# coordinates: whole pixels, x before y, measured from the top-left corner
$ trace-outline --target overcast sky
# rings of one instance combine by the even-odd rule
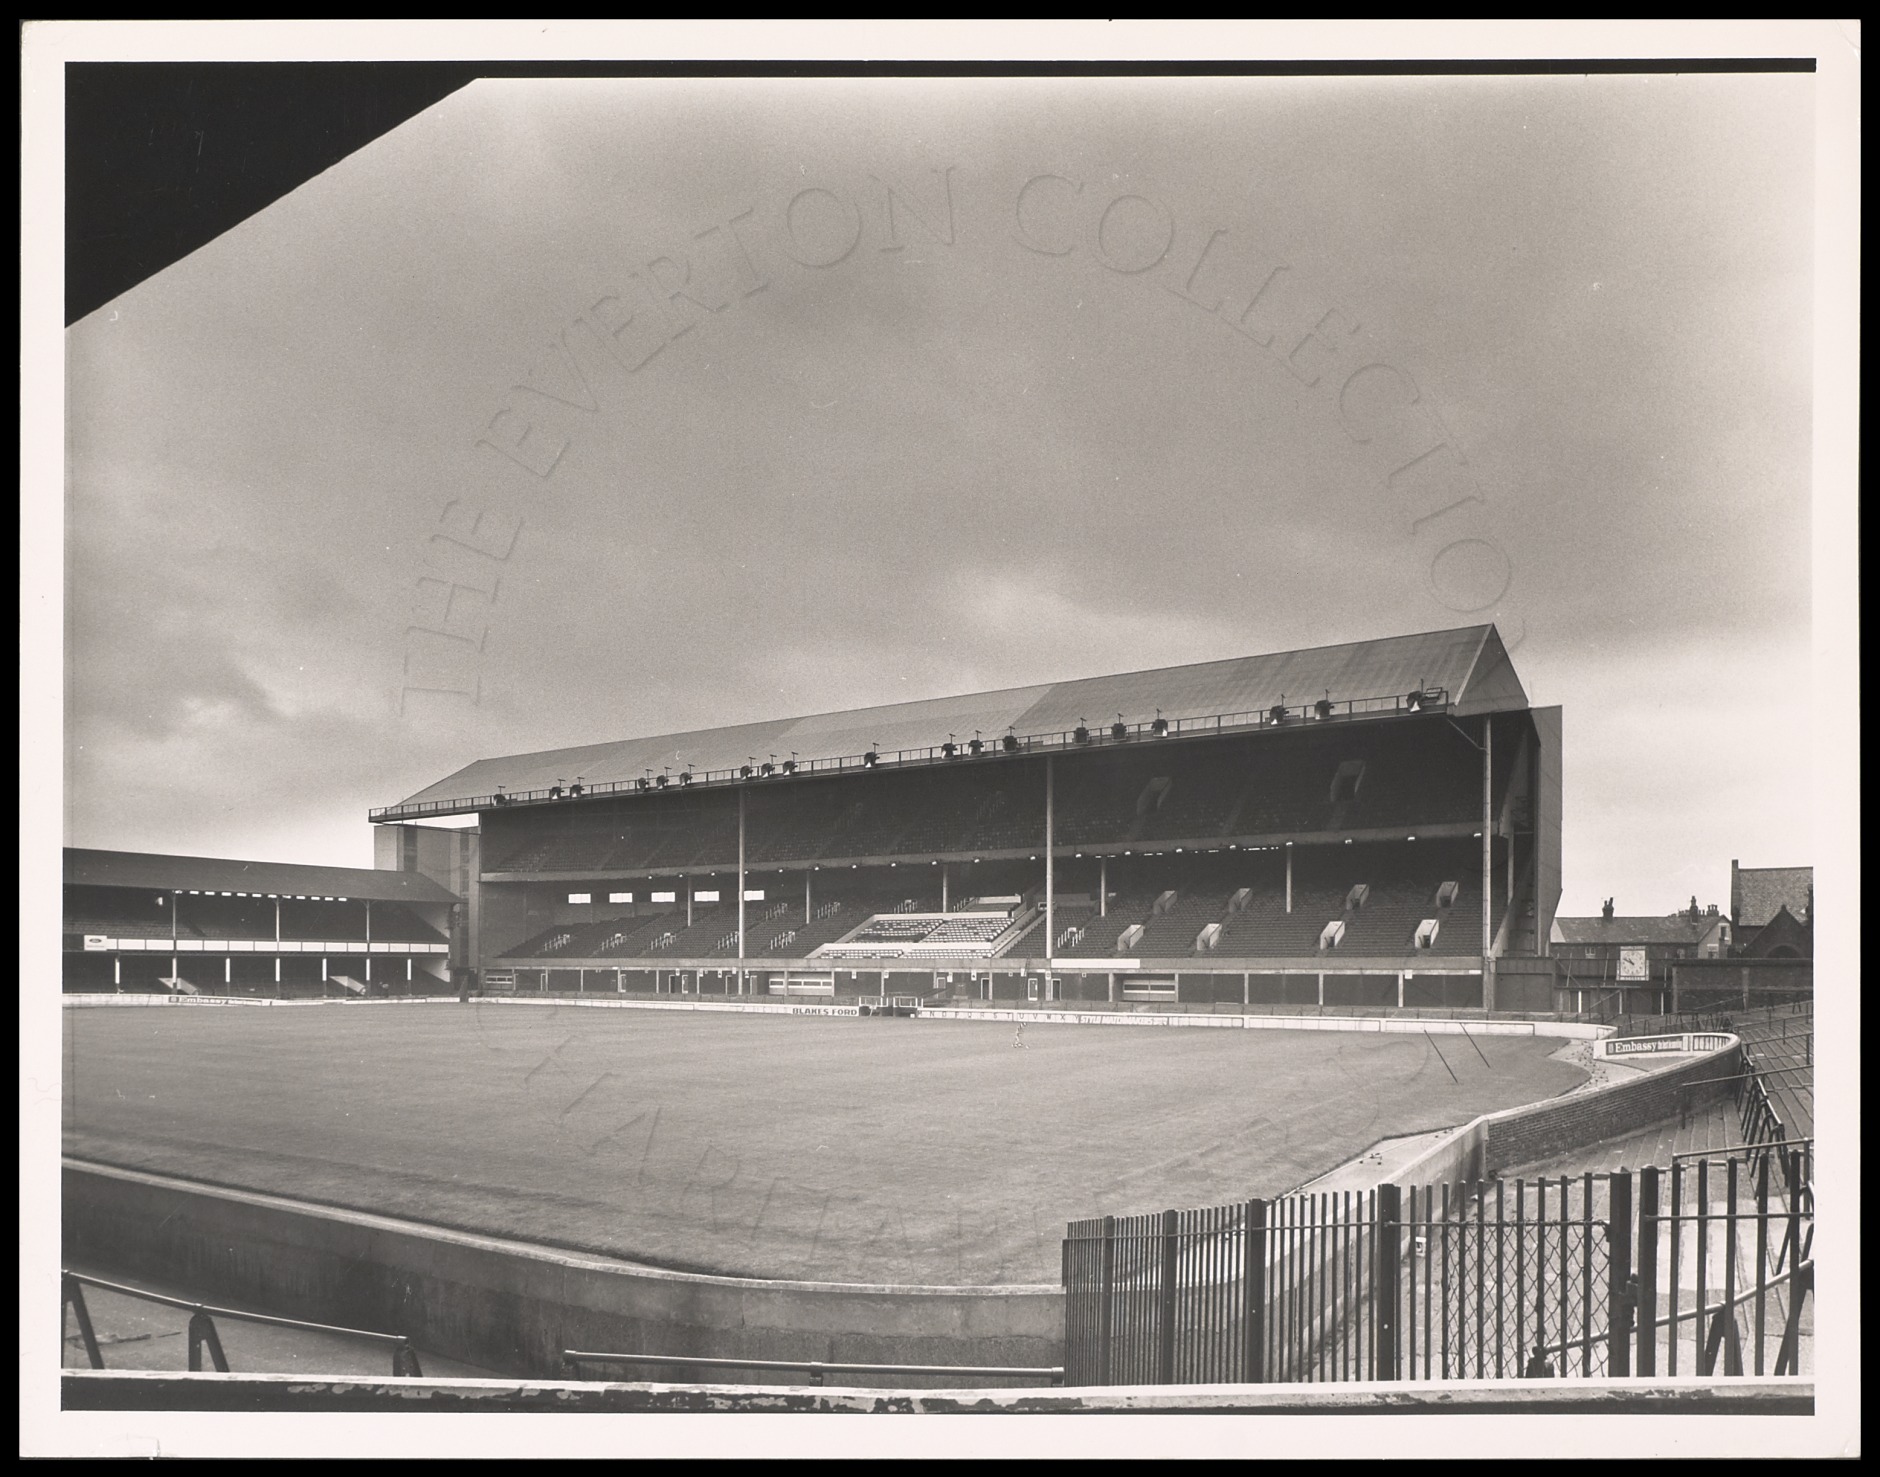
[[[1729,866],[1810,863],[1809,773],[1812,94],[1808,76],[1584,78],[478,82],[68,331],[68,844],[369,865],[367,814],[485,756],[1495,620],[1534,701],[1565,706],[1565,913],[1728,902]]]

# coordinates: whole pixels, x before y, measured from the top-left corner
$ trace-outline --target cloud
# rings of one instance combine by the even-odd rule
[[[1500,619],[1533,692],[1568,705],[1569,897],[1659,889],[1629,817],[1645,817],[1677,868],[1737,844],[1717,816],[1746,815],[1771,848],[1795,826],[1772,739],[1720,744],[1743,723],[1720,693],[1783,683],[1808,629],[1807,82],[1804,79],[1337,79],[931,83],[501,82],[464,89],[69,332],[68,659],[74,825],[98,845],[119,822],[153,845],[225,815],[235,835],[316,837],[309,859],[361,860],[325,850],[354,818],[477,757]],[[1287,360],[1331,311],[1361,325],[1347,352],[1403,368],[1483,496],[1476,530],[1505,550],[1512,585],[1494,612],[1446,610],[1431,594],[1429,563],[1452,527],[1383,482],[1391,463],[1345,434],[1334,391]],[[657,255],[686,255],[706,297],[724,220],[747,210],[741,232],[766,286],[698,317],[641,371],[597,374],[591,411],[515,389],[603,295],[630,292]],[[411,629],[436,613],[444,508],[481,511],[521,530],[473,614],[475,695],[402,702]],[[831,268],[798,266],[780,213],[801,189],[833,189],[861,212],[857,250]],[[1134,276],[1103,266],[1094,235],[1107,203],[1134,193],[1165,209],[1176,233],[1164,263]],[[545,480],[475,442],[512,402],[568,446]],[[1047,171],[1074,182],[1046,201],[1067,256],[1039,255],[1015,238],[1017,189]],[[889,242],[879,180],[890,179],[938,218],[937,170],[952,170],[954,242],[941,245],[907,215]],[[1219,228],[1215,263],[1183,299],[1198,252]],[[1274,265],[1287,268],[1248,321],[1247,302]]]

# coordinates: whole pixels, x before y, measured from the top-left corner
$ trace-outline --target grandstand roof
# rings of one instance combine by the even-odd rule
[[[327,897],[425,904],[449,904],[458,899],[431,879],[415,873],[187,856],[65,848],[64,853],[64,880],[67,885],[258,894],[262,895]]]
[[[1068,732],[1081,722],[1106,726],[1119,714],[1129,723],[1145,723],[1158,713],[1172,722],[1264,711],[1283,700],[1298,708],[1328,694],[1338,702],[1393,698],[1417,689],[1447,691],[1453,713],[1470,714],[1525,709],[1528,700],[1494,626],[1476,626],[1002,690],[479,760],[400,802],[400,806],[428,805],[506,790],[514,794],[580,778],[590,787],[632,781],[649,770],[734,770],[752,758],[796,756],[803,763],[864,753],[936,748],[952,736],[963,742],[977,733],[992,741],[1012,730],[1021,736]]]

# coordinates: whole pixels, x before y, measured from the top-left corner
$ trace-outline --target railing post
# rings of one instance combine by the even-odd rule
[[[1242,1334],[1243,1338],[1243,1379],[1249,1383],[1263,1383],[1265,1378],[1264,1359],[1266,1340],[1266,1226],[1267,1202],[1261,1198],[1247,1202],[1244,1241]]]
[[[1800,1321],[1807,1296],[1812,1292],[1812,1261],[1804,1264],[1798,1259],[1791,1264],[1789,1285],[1788,1310],[1782,1341],[1779,1347],[1774,1373],[1777,1377],[1799,1375],[1799,1345]]]
[[[1160,1273],[1158,1293],[1158,1317],[1157,1384],[1174,1384],[1174,1365],[1177,1303],[1178,1249],[1177,1235],[1178,1213],[1172,1209],[1163,1213],[1161,1224]]]
[[[1633,1269],[1632,1178],[1630,1172],[1622,1170],[1608,1174],[1608,1222],[1607,1227],[1609,1283],[1608,1290],[1608,1376],[1622,1377],[1630,1374],[1635,1305],[1640,1283]]]
[[[188,1371],[200,1372],[202,1368],[201,1357],[202,1348],[207,1345],[216,1372],[229,1373],[229,1367],[213,1321],[204,1309],[198,1308],[192,1315],[188,1328]]]
[[[1103,1221],[1099,1286],[1098,1347],[1098,1385],[1109,1385],[1112,1381],[1112,1354],[1113,1308],[1115,1292],[1115,1217],[1106,1215]]]
[[[81,1284],[73,1276],[65,1275],[62,1279],[62,1297],[64,1302],[72,1306],[91,1369],[101,1369],[105,1368],[89,1315]]]
[[[1725,1324],[1727,1335],[1724,1347],[1726,1375],[1739,1376],[1743,1373],[1737,1317],[1736,1301],[1738,1246],[1739,1161],[1733,1156],[1727,1162],[1727,1209],[1724,1223],[1725,1281],[1723,1300]]]
[[[1640,1184],[1637,1256],[1638,1309],[1635,1313],[1637,1336],[1636,1374],[1653,1377],[1656,1373],[1657,1262],[1659,1231],[1659,1169],[1652,1165],[1642,1170]]]
[[[1398,1379],[1398,1345],[1397,1341],[1399,1268],[1401,1245],[1401,1188],[1394,1184],[1382,1184],[1377,1189],[1378,1221],[1374,1246],[1376,1261],[1373,1287],[1376,1303],[1372,1324],[1377,1344],[1375,1367],[1377,1380],[1391,1381]]]

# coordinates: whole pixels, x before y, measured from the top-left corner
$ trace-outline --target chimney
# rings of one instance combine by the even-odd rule
[[[1602,915],[1604,919],[1611,920],[1614,915],[1614,900],[1609,898],[1602,904]]]

